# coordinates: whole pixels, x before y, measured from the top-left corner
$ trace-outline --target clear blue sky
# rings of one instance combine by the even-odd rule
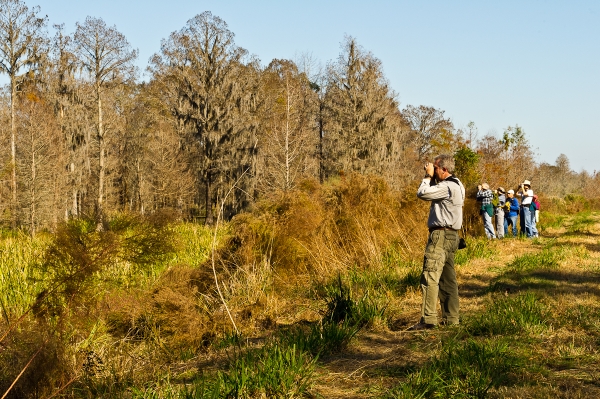
[[[150,56],[159,50],[161,40],[185,25],[187,20],[204,11],[209,11],[226,21],[236,36],[236,43],[257,56],[266,66],[272,58],[293,58],[302,53],[309,53],[324,64],[338,56],[344,35],[349,34],[382,61],[386,75],[398,96],[402,108],[408,104],[433,106],[444,110],[458,128],[475,121],[481,137],[489,132],[500,136],[507,126],[522,125],[537,155],[537,161],[553,163],[561,152],[568,156],[573,170],[600,171],[600,61],[600,1],[490,1],[484,0],[462,1],[326,1],[274,1],[126,0],[25,0],[29,6],[39,5],[51,24],[64,23],[67,33],[74,31],[75,23],[89,15],[103,18],[107,24],[116,26],[140,52],[139,67],[144,70]]]

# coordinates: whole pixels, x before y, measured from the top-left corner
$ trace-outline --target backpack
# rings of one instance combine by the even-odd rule
[[[494,213],[494,207],[491,205],[493,204],[482,204],[480,210],[480,214],[482,214],[486,213],[491,217],[493,217]]]

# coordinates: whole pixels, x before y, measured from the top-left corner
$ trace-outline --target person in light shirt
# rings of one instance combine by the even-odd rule
[[[443,154],[434,158],[434,162],[425,164],[425,177],[418,188],[417,198],[431,203],[427,225],[429,232],[424,258],[423,268],[421,276],[421,287],[423,296],[420,321],[408,329],[413,331],[434,328],[438,325],[437,304],[439,300],[442,312],[442,324],[454,325],[459,323],[459,307],[458,286],[454,264],[454,258],[455,252],[458,248],[460,239],[458,232],[462,228],[465,190],[459,179],[452,175],[455,164],[453,156],[448,154]]]
[[[531,183],[529,180],[525,180],[524,182],[520,184],[517,194],[521,199],[520,218],[520,234],[530,238],[534,237],[538,230],[534,233],[532,222],[532,213],[530,207],[533,199],[534,193],[531,187]]]
[[[496,238],[503,238],[505,231],[504,227],[505,223],[505,214],[504,210],[505,208],[506,198],[505,189],[502,187],[498,187],[496,191],[498,198],[498,202],[495,207],[496,225]]]

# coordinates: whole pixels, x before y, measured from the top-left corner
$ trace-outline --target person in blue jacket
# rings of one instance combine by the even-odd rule
[[[517,229],[516,225],[519,212],[519,208],[520,208],[518,200],[514,197],[514,190],[510,189],[507,193],[507,197],[506,204],[507,211],[505,215],[505,235],[508,236],[508,226],[512,224],[512,234],[515,238],[517,234]]]

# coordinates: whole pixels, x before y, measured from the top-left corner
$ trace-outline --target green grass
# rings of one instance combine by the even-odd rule
[[[338,352],[346,347],[355,335],[360,331],[360,327],[349,322],[336,323],[329,322],[323,323],[314,323],[308,326],[296,326],[283,330],[279,334],[278,339],[281,344],[287,347],[295,347],[302,352],[310,354],[315,357],[326,356],[330,354]]]
[[[484,237],[474,238],[468,236],[465,240],[468,247],[456,251],[455,256],[455,265],[465,265],[470,261],[476,259],[491,259],[495,254],[495,250],[490,244],[490,240]]]
[[[466,330],[471,334],[475,336],[482,336],[505,335],[517,334],[533,330],[546,329],[550,323],[550,314],[545,304],[537,297],[533,293],[527,292],[527,293],[506,297],[502,295],[492,296],[484,313],[466,320]]]
[[[596,335],[600,338],[600,306],[590,306],[578,305],[575,307],[567,309],[564,315],[559,321],[563,326],[577,325],[587,330]]]
[[[173,265],[186,270],[204,266],[211,250],[213,230],[189,223],[175,224],[169,231],[180,244],[173,253],[147,262],[138,256],[148,242],[138,241],[135,226],[129,228],[126,217],[110,225],[115,245],[125,248],[90,277],[90,294],[101,300],[76,308],[96,312],[89,321],[85,312],[64,320],[65,359],[81,362],[81,353],[97,353],[105,366],[105,374],[77,382],[63,393],[75,397],[187,398],[326,397],[332,392],[319,383],[319,392],[311,392],[318,366],[328,381],[338,373],[357,377],[353,370],[361,369],[359,378],[335,386],[351,397],[355,389],[369,397],[404,398],[440,398],[535,397],[536,390],[554,394],[562,387],[559,380],[591,385],[598,372],[600,340],[600,309],[590,300],[579,306],[562,296],[563,278],[572,278],[567,288],[580,287],[589,296],[597,296],[593,273],[598,246],[589,243],[594,215],[587,214],[545,220],[549,224],[572,226],[572,235],[587,235],[585,243],[573,246],[579,237],[527,240],[506,247],[526,247],[528,252],[493,270],[481,261],[474,265],[484,271],[476,276],[463,275],[467,282],[491,283],[490,290],[472,290],[474,297],[465,295],[466,309],[482,307],[480,311],[466,311],[459,327],[442,327],[425,333],[401,334],[400,339],[383,343],[391,332],[376,330],[385,317],[406,317],[405,302],[420,284],[421,259],[407,261],[397,249],[383,254],[381,262],[365,267],[348,267],[335,278],[315,276],[322,283],[307,287],[301,284],[280,303],[275,278],[264,282],[269,294],[256,305],[275,321],[263,329],[262,319],[241,319],[238,304],[232,306],[233,316],[244,335],[229,333],[217,337],[215,331],[232,331],[224,315],[210,309],[210,326],[201,319],[191,332],[199,340],[174,341],[179,331],[168,331],[169,324],[153,317],[154,294],[171,295],[168,285],[163,293],[153,285]],[[4,314],[19,315],[49,280],[40,267],[52,237],[8,234],[0,238],[0,305]],[[456,252],[456,264],[464,267],[476,259],[491,259],[498,265],[496,255],[508,242],[469,238],[467,248]],[[102,296],[109,292],[110,299],[136,290],[140,296],[122,295],[128,301],[113,320],[100,310]],[[373,326],[368,337],[382,338],[364,358],[361,331]],[[254,270],[240,268],[222,278],[224,286],[231,287],[234,281],[253,289],[244,279],[235,280],[236,273],[254,274]],[[320,320],[281,327],[280,320],[315,320],[301,313],[308,309],[311,315],[320,308]],[[5,341],[17,358],[20,338],[31,330]],[[88,230],[90,242],[103,246],[93,227]],[[176,310],[180,291],[165,303]],[[172,289],[187,290],[185,275]],[[575,377],[555,374],[563,370],[580,373]],[[357,350],[345,350],[358,340]],[[197,370],[209,358],[210,367]],[[196,292],[199,304],[205,291]],[[560,269],[577,262],[578,268]],[[221,242],[226,230],[217,232]],[[59,384],[40,396],[48,396]],[[67,347],[77,341],[77,349]],[[110,329],[121,331],[117,337]]]
[[[560,263],[571,256],[579,256],[585,252],[579,247],[574,248],[562,245],[556,246],[554,241],[549,241],[541,251],[529,253],[516,257],[510,263],[503,267],[498,269],[498,276],[494,278],[488,290],[492,292],[518,289],[535,288],[539,290],[544,290],[551,289],[556,286],[560,270]]]
[[[418,273],[420,277],[420,269],[416,263],[409,263],[404,262],[388,267],[383,267],[379,269],[365,269],[353,268],[341,277],[356,291],[368,291],[375,294],[382,293],[380,294],[391,293],[396,294],[404,292],[408,286],[414,286],[413,280],[414,270],[419,268]]]
[[[182,396],[187,399],[204,398],[250,398],[265,397],[282,398],[305,397],[314,380],[316,359],[295,347],[285,347],[272,342],[259,349],[252,349],[237,354],[228,366],[227,371],[220,371],[211,376],[204,376],[195,381],[190,388],[185,390]]]
[[[403,290],[399,291],[398,294],[405,292],[407,288],[420,288],[420,280],[422,272],[422,266],[416,263],[411,263],[409,267],[405,269],[405,274],[400,280]]]
[[[130,394],[132,399],[178,399],[183,397],[184,395],[181,388],[177,384],[173,384],[168,381],[165,382],[149,384],[149,385],[143,388],[134,387],[130,389]]]
[[[509,382],[512,376],[521,366],[520,360],[512,355],[507,341],[497,340],[491,341],[477,341],[472,338],[462,342],[454,340],[449,340],[443,343],[441,353],[423,366],[410,372],[404,381],[382,396],[386,398],[485,398],[490,390],[498,387]]]
[[[4,236],[0,241],[0,305],[2,312],[2,317],[7,321],[18,317],[24,313],[35,301],[37,294],[46,287],[46,277],[39,266],[43,260],[43,256],[51,241],[51,237],[43,234],[37,236],[33,238],[23,233],[18,233]]]
[[[214,232],[212,228],[202,225],[191,223],[180,223],[175,226],[174,232],[177,236],[177,240],[179,243],[179,250],[176,252],[171,261],[172,264],[185,264],[194,267],[198,266],[207,260],[210,255],[211,251]],[[217,245],[227,232],[226,229],[221,228],[217,234]]]
[[[567,232],[573,234],[587,234],[591,233],[591,228],[597,221],[589,210],[575,215],[567,225]]]
[[[567,255],[567,250],[563,247],[557,247],[553,248],[545,248],[540,252],[527,254],[517,257],[509,264],[505,270],[505,273],[513,273],[524,272],[539,269],[557,269],[559,266],[561,261],[565,259]]]
[[[563,226],[568,218],[568,216],[560,214],[548,213],[544,212],[542,217],[540,219],[540,225],[542,229],[548,228],[552,228],[557,229]]]

